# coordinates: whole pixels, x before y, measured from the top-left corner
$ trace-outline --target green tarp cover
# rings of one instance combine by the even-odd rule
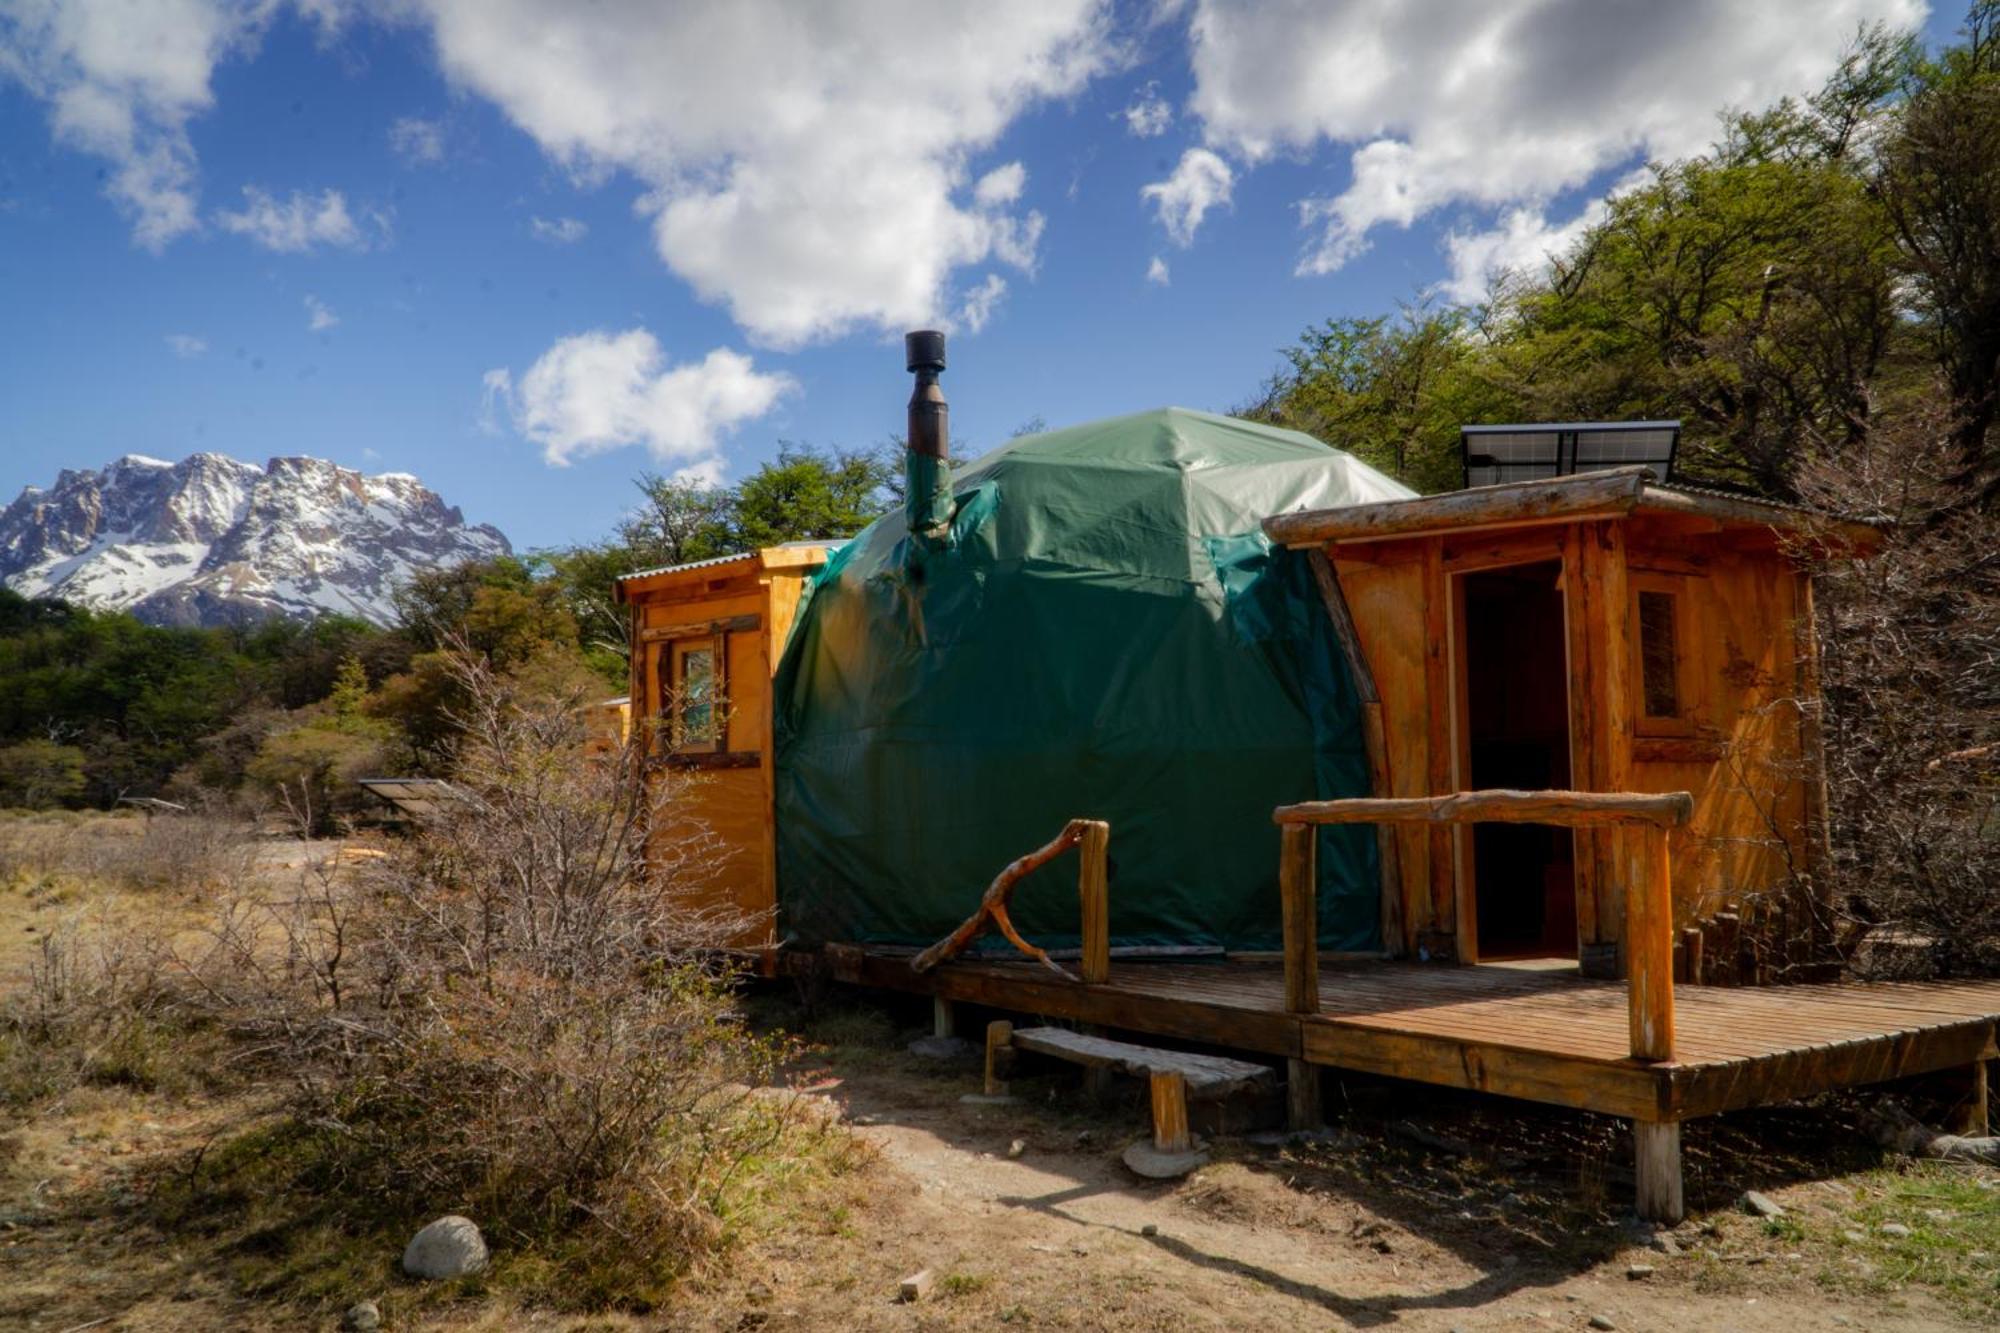
[[[886,515],[837,552],[814,582],[784,653],[774,688],[780,933],[802,943],[833,940],[927,946],[970,916],[994,874],[1080,816],[1110,821],[1110,912],[1114,947],[1279,948],[1277,804],[1368,793],[1357,698],[1305,557],[1270,546],[1258,525],[1272,513],[1409,497],[1414,492],[1309,436],[1209,414],[1168,408],[1020,438],[953,473],[951,531],[933,540],[907,533],[902,513]],[[1348,826],[1323,830],[1319,851],[1319,942],[1329,950],[1379,947],[1379,891],[1372,831]],[[1075,858],[1066,855],[1021,883],[1012,914],[1026,936],[1046,947],[1074,947],[1079,931]]]

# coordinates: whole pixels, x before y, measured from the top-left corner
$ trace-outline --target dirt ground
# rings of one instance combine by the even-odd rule
[[[304,1307],[259,1294],[270,1273],[240,1242],[155,1231],[144,1207],[146,1191],[261,1115],[268,1097],[87,1087],[0,1127],[0,1330],[334,1329],[350,1300],[379,1300],[387,1328],[600,1330],[1341,1328],[1458,1329],[1941,1329],[1993,1327],[1999,1300],[2000,1172],[1884,1162],[1842,1104],[1775,1110],[1689,1128],[1690,1221],[1661,1233],[1630,1220],[1629,1145],[1618,1122],[1375,1080],[1328,1080],[1329,1132],[1306,1141],[1259,1129],[1253,1114],[1210,1136],[1213,1163],[1178,1183],[1143,1182],[1124,1169],[1118,1153],[1145,1129],[1136,1083],[1091,1098],[1077,1070],[1047,1062],[1020,1068],[1009,1107],[961,1104],[980,1085],[975,1053],[939,1062],[908,1053],[929,1012],[852,992],[826,997],[808,1014],[787,990],[751,998],[754,1021],[801,1033],[808,1046],[796,1072],[806,1095],[873,1149],[871,1160],[783,1225],[741,1245],[724,1265],[691,1278],[670,1310],[585,1317],[523,1307],[503,1288],[420,1289],[396,1274],[393,1253],[370,1260],[377,1278]],[[36,935],[73,906],[13,893],[0,894],[0,985],[16,985]],[[1738,1205],[1745,1188],[1761,1189],[1785,1207],[1783,1219],[1753,1218]],[[935,1284],[923,1301],[899,1302],[898,1279],[928,1268]]]

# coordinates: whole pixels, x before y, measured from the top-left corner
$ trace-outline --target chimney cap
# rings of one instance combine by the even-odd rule
[[[907,369],[913,373],[925,370],[940,371],[946,369],[946,338],[943,332],[935,330],[921,330],[905,333]]]

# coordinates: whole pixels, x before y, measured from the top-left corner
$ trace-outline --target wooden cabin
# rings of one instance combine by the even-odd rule
[[[652,764],[697,775],[682,793],[666,836],[682,836],[697,828],[715,842],[714,869],[698,887],[698,899],[714,908],[737,911],[755,921],[736,941],[744,948],[770,946],[776,891],[770,682],[808,581],[824,563],[833,543],[800,542],[623,576],[614,587],[618,601],[630,607],[631,667],[629,706]]]
[[[1686,929],[1745,899],[1782,902],[1810,889],[1825,848],[1810,581],[1785,545],[1803,539],[1866,552],[1880,542],[1876,529],[1723,493],[1658,483],[1642,468],[1624,468],[1385,503],[1278,515],[1264,525],[1275,542],[1320,553],[1331,565],[1330,612],[1351,624],[1365,708],[1380,718],[1370,759],[1377,795],[1409,797],[1498,788],[1693,794],[1694,819],[1673,834],[1675,924]],[[1464,962],[1523,957],[1578,957],[1587,975],[1623,975],[1624,910],[1621,833],[1493,824],[1487,827],[1398,828],[1386,848],[1385,937],[1392,952]]]
[[[1284,615],[1245,624],[1302,626],[1316,684],[1353,693],[1328,713],[1354,732],[1332,792],[1309,765],[1271,811],[1231,810],[1230,824],[1258,864],[1239,902],[1272,918],[1283,952],[1115,947],[1117,917],[1149,889],[1133,868],[1183,823],[1173,802],[1207,797],[1077,763],[1095,787],[1049,782],[1007,747],[967,747],[1046,800],[1053,842],[1021,846],[944,875],[926,858],[920,890],[953,919],[918,945],[862,930],[774,933],[764,923],[779,898],[776,831],[828,815],[773,759],[774,673],[826,545],[787,546],[626,577],[618,594],[632,609],[632,712],[657,761],[701,778],[686,801],[725,845],[711,900],[761,916],[743,939],[771,969],[932,996],[942,1031],[958,1003],[1253,1053],[1283,1065],[1292,1125],[1318,1121],[1319,1069],[1336,1068],[1595,1111],[1631,1121],[1640,1214],[1671,1221],[1683,1213],[1679,1126],[1691,1119],[1914,1075],[1945,1075],[1963,1090],[1956,1123],[1975,1133],[1987,1123],[1987,1063],[2000,1055],[2000,981],[1850,982],[1824,961],[1825,814],[1811,584],[1795,557],[1800,544],[1864,555],[1881,541],[1876,528],[1613,467],[1526,482],[1480,476],[1466,491],[1392,499],[1401,487],[1259,503],[1248,521],[1307,561],[1266,560]],[[842,603],[820,588],[790,654],[801,659],[819,618],[839,607],[859,648],[834,664],[840,688],[891,711],[916,687],[849,678],[882,655],[863,631],[898,630],[928,594],[958,595],[923,562],[1009,509],[988,468],[944,469],[941,335],[912,335],[911,506],[856,541],[878,558],[879,588],[846,552],[840,575],[865,591]],[[1152,418],[1167,438],[1171,412],[1074,428],[1076,438],[1009,446],[1039,459],[1013,510],[1017,545],[1039,529],[1023,517],[1131,523],[1077,459]],[[962,821],[992,807],[964,797],[970,760],[947,753],[934,786],[871,803],[842,787],[841,837],[872,847],[882,821],[939,810]],[[1086,741],[1127,700],[1120,639],[1069,689],[1034,707],[1079,709]],[[996,701],[1032,638],[961,635],[922,665],[986,670]],[[1119,1048],[1152,1072],[1157,1144],[1186,1146],[1174,1052]],[[1334,950],[1321,927],[1328,907],[1366,917],[1379,897],[1382,951]],[[1038,875],[1040,948],[1006,913],[1012,886]],[[786,909],[852,886],[790,869]],[[1330,450],[1324,464],[1307,451],[1287,485],[1310,487],[1350,461]],[[1274,448],[1271,428],[1207,418],[1196,425]],[[871,712],[853,730],[852,760],[878,768]],[[1215,707],[1221,667],[1186,695],[1189,711]],[[981,570],[1023,562],[988,531]],[[1788,966],[1768,972],[1754,923],[1764,925]],[[968,950],[995,926],[1021,955]],[[1232,544],[1187,540],[1187,550],[1242,555],[1243,528]],[[1047,867],[1078,852],[1074,895]],[[989,1025],[989,1083],[1010,1022]],[[1549,428],[1571,468],[1580,430]],[[1337,824],[1373,826],[1374,837],[1326,836]],[[1330,896],[1328,861],[1346,877]]]

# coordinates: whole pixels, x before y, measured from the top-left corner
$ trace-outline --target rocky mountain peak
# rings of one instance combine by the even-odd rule
[[[95,471],[62,470],[49,488],[29,486],[0,514],[0,581],[25,595],[58,597],[101,609],[124,609],[157,624],[222,624],[265,618],[341,612],[385,624],[393,618],[392,589],[415,570],[507,553],[507,539],[490,525],[467,526],[460,511],[406,472],[370,476],[311,456],[274,457],[263,467],[205,451],[172,463],[130,453]]]

